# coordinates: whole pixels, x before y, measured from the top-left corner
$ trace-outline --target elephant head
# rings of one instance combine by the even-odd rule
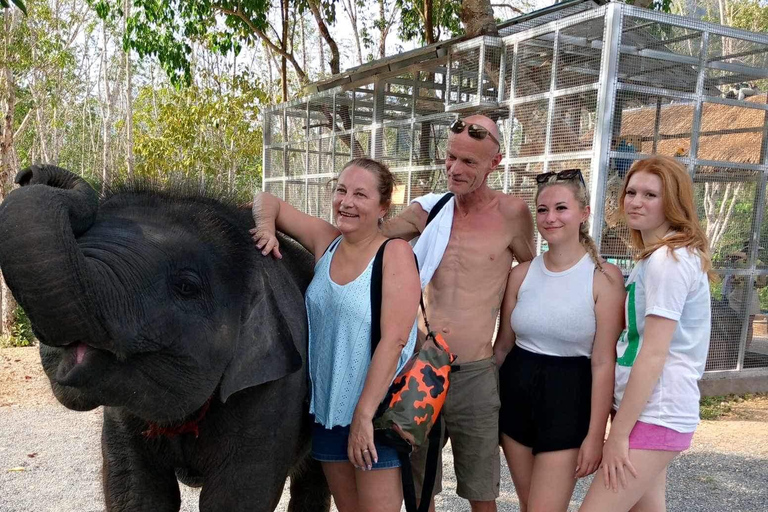
[[[293,246],[294,255],[280,261],[262,257],[253,248],[247,230],[254,225],[248,212],[196,191],[160,190],[145,186],[117,189],[101,200],[87,182],[66,170],[51,166],[35,166],[18,173],[17,182],[22,187],[10,193],[0,207],[0,268],[14,296],[28,314],[41,345],[42,362],[58,401],[74,410],[88,410],[100,405],[123,407],[148,422],[169,423],[187,418],[217,393],[222,402],[239,390],[281,378],[299,369],[306,354],[306,319],[302,296],[311,273],[311,262]]]

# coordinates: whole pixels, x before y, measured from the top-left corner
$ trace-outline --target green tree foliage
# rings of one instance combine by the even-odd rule
[[[461,35],[463,32],[459,16],[462,0],[450,0],[434,3],[430,0],[396,0],[396,5],[401,12],[400,24],[398,34],[402,40],[412,40],[416,39],[423,44],[430,44],[439,40],[446,34],[452,37]],[[431,34],[428,28],[432,27]]]
[[[193,85],[182,88],[167,86],[156,90],[149,86],[141,87],[134,108],[136,171],[138,175],[161,179],[169,176],[180,175],[205,181],[217,181],[233,189],[249,191],[261,180],[262,136],[260,124],[256,120],[260,106],[268,100],[259,79],[248,72],[242,72],[234,77],[216,78],[216,85]]]
[[[11,0],[10,2],[7,0],[0,0],[0,7],[6,8],[10,8],[11,3],[13,4],[21,10],[25,15],[27,14],[27,10],[25,5],[23,1],[21,0]]]
[[[271,3],[267,0],[221,1],[213,2],[209,0],[133,0],[133,8],[123,40],[124,47],[134,49],[142,59],[147,56],[156,57],[174,85],[190,85],[192,81],[192,64],[190,60],[193,42],[203,44],[223,55],[231,53],[237,55],[245,45],[253,46],[262,42],[274,52],[285,56],[293,66],[301,81],[307,81],[306,72],[293,55],[293,48],[283,50],[281,40],[287,37],[292,37],[296,27],[291,27],[291,33],[278,36],[269,22]],[[311,10],[316,17],[332,25],[335,21],[335,0],[298,0],[292,5],[299,15]],[[88,0],[100,17],[105,19],[121,17],[123,0]]]

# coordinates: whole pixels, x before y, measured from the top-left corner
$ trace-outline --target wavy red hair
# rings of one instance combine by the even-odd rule
[[[639,254],[637,259],[644,259],[661,246],[666,246],[673,250],[682,247],[697,251],[701,259],[702,269],[712,277],[711,270],[712,266],[707,237],[699,222],[693,198],[693,183],[686,169],[674,158],[660,155],[656,155],[633,163],[624,180],[619,202],[619,213],[625,218],[624,202],[628,182],[634,174],[643,172],[658,176],[662,183],[662,200],[665,216],[671,227],[676,233],[646,247],[639,230],[630,229],[632,244]]]

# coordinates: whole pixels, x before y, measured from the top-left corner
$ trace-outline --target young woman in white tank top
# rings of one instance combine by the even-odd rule
[[[494,350],[496,361],[500,366],[500,392],[502,404],[500,415],[501,441],[522,510],[567,511],[576,480],[594,472],[600,463],[606,425],[612,401],[614,378],[615,344],[623,324],[624,283],[618,268],[600,259],[594,243],[588,234],[589,201],[581,172],[576,169],[537,176],[536,213],[537,227],[550,249],[532,261],[518,265],[511,271],[502,308],[501,323]]]

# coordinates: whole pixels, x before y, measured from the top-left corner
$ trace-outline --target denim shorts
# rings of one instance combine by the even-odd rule
[[[350,426],[338,426],[328,429],[318,423],[313,423],[311,456],[316,460],[323,462],[349,462],[347,450]],[[375,442],[375,446],[379,461],[373,464],[372,469],[384,469],[397,468],[401,466],[397,451],[394,448]]]

